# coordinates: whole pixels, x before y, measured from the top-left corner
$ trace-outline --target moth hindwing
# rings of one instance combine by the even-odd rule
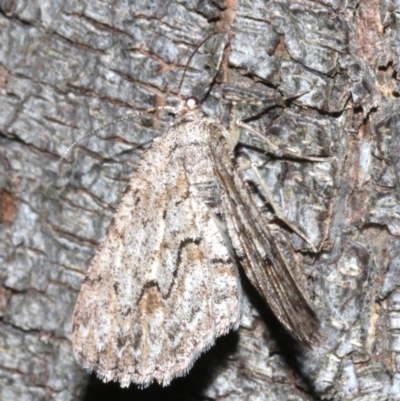
[[[216,120],[205,115],[192,98],[183,103],[179,118],[164,135],[154,140],[152,147],[143,155],[116,212],[104,240],[92,262],[76,304],[73,319],[73,348],[78,361],[105,381],[114,380],[120,382],[123,388],[133,382],[144,387],[155,381],[167,386],[173,378],[186,374],[200,354],[212,346],[216,338],[238,327],[240,315],[241,289],[236,261],[239,260],[246,274],[280,321],[295,337],[304,342],[312,342],[317,332],[318,320],[296,284],[249,190],[234,156],[229,132]]]

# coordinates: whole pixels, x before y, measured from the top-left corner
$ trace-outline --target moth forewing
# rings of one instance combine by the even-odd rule
[[[223,206],[229,234],[236,253],[247,276],[251,282],[270,307],[278,319],[293,336],[303,343],[309,345],[317,342],[319,334],[319,320],[295,281],[286,262],[250,192],[239,165],[231,152],[225,139],[229,134],[222,126],[215,130],[215,138],[211,144],[211,151],[213,158],[215,175],[221,185],[223,196]]]
[[[239,325],[241,292],[238,271],[220,227],[224,222],[216,223],[216,216],[226,216],[220,184],[215,176],[210,144],[213,140],[210,122],[199,110],[187,111],[165,135],[154,141],[153,145],[143,156],[114,217],[106,236],[90,267],[76,304],[73,322],[73,345],[78,361],[105,381],[116,380],[126,387],[132,382],[145,386],[155,380],[166,386],[174,377],[185,374],[199,355],[210,347],[218,337]]]

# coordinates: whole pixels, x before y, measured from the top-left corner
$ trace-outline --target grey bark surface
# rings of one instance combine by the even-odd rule
[[[263,0],[191,1],[45,1],[0,0],[0,346],[0,400],[230,400],[400,400],[400,208],[400,112],[398,75],[400,50],[399,2],[392,1],[267,1]],[[202,356],[187,376],[174,381],[168,389],[154,385],[144,390],[101,383],[78,367],[71,352],[71,315],[84,275],[142,153],[170,125],[171,117],[164,113],[150,114],[113,126],[75,147],[59,171],[58,161],[69,145],[86,133],[131,112],[178,102],[178,84],[189,55],[200,41],[215,30],[226,33],[230,39],[222,69],[203,107],[226,122],[225,99],[233,98],[264,100],[264,107],[240,106],[241,116],[257,115],[249,123],[277,144],[281,152],[288,150],[311,156],[334,156],[335,162],[313,163],[267,156],[257,149],[266,145],[242,129],[238,156],[252,155],[265,163],[263,174],[284,214],[320,246],[318,253],[311,252],[302,241],[282,224],[271,224],[277,239],[288,238],[292,246],[285,250],[294,274],[324,324],[321,345],[307,350],[295,344],[266,309],[253,288],[243,278],[246,294],[239,331],[220,338],[209,352]],[[183,94],[205,94],[200,85],[206,83],[213,66],[205,45],[193,59],[184,87]],[[268,98],[284,98],[284,106],[268,107]],[[273,214],[259,199],[267,217],[273,219]],[[249,173],[248,178],[257,188],[257,182]]]

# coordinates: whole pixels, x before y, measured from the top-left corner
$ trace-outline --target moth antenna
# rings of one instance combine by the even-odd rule
[[[219,34],[221,32],[213,32],[200,42],[196,47],[190,56],[187,62],[183,73],[179,84],[178,91],[180,98],[181,96],[181,89],[189,66],[192,59],[202,45],[208,41],[209,39],[215,35]],[[221,59],[218,64],[216,71],[218,72],[219,70],[220,65],[222,61],[222,56]]]
[[[159,107],[152,108],[145,111],[134,113],[121,118],[117,119],[98,128],[86,134],[71,144],[65,151],[61,157],[59,161],[59,165],[62,163],[68,154],[76,145],[103,130],[111,126],[120,122],[129,120],[137,117],[145,113],[151,113],[160,110],[168,110],[174,113],[178,112],[176,108],[168,106],[161,106]],[[200,42],[196,47],[190,56],[187,62],[178,87],[179,97],[181,97],[180,92],[189,66],[192,59],[202,45],[208,41],[212,37],[220,33],[218,32],[213,32]],[[214,80],[215,76],[218,72],[222,61],[222,56],[219,61],[216,69],[217,73],[213,76],[212,80]]]
[[[137,117],[146,113],[151,113],[160,110],[167,110],[171,112],[176,113],[177,109],[173,107],[169,106],[160,106],[158,107],[151,108],[145,111],[137,112],[120,118],[112,121],[112,122],[105,124],[98,128],[86,134],[71,144],[65,151],[61,157],[59,161],[59,166],[63,162],[69,152],[79,143],[89,138],[99,132],[109,127],[118,123],[132,119]]]

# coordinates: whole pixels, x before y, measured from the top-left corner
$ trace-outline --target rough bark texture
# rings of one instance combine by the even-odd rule
[[[400,178],[400,114],[398,73],[400,49],[399,3],[393,0],[339,1],[194,0],[190,1],[0,0],[0,308],[0,400],[24,400],[276,400],[400,400],[400,220],[399,216]],[[277,143],[282,152],[288,149],[305,154],[336,157],[335,163],[311,163],[269,158],[263,173],[285,215],[301,227],[316,244],[323,244],[318,253],[304,252],[304,244],[283,226],[277,229],[277,239],[283,235],[291,240],[293,249],[286,251],[295,275],[324,323],[324,338],[320,346],[308,351],[294,346],[244,279],[247,295],[240,330],[218,340],[216,346],[196,363],[189,375],[176,381],[167,389],[155,385],[145,390],[120,390],[117,384],[104,384],[86,374],[76,365],[71,350],[71,315],[82,279],[144,148],[169,125],[170,117],[161,113],[118,124],[74,148],[59,172],[59,158],[70,144],[85,133],[132,111],[177,102],[179,79],[190,54],[203,37],[216,30],[227,33],[231,40],[222,70],[207,101],[206,110],[223,117],[220,97],[246,98],[264,100],[279,95],[286,99],[285,106],[266,110],[242,107],[241,113],[260,114],[250,123]],[[183,92],[190,93],[204,83],[210,68],[206,45],[194,58]],[[248,145],[251,139],[243,130],[242,141]],[[238,151],[251,152],[245,144]]]

